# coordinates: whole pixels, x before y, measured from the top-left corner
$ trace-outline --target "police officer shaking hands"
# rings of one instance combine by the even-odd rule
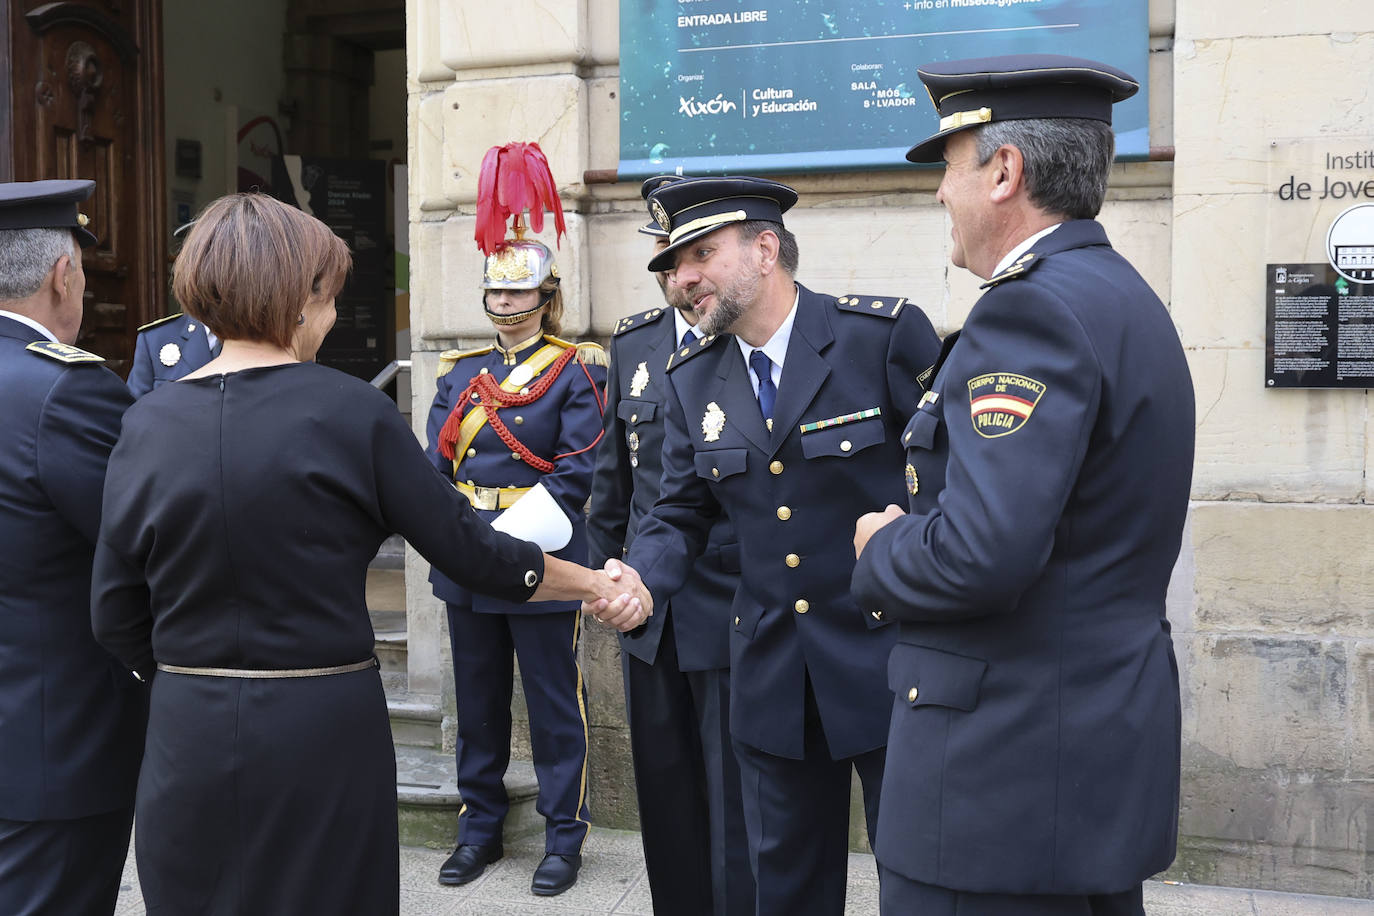
[[[729,618],[731,675],[730,728],[741,777],[744,816],[759,916],[844,912],[851,768],[860,773],[870,829],[876,825],[890,698],[883,670],[895,636],[883,615],[860,612],[849,595],[848,576],[854,560],[850,534],[858,517],[902,497],[900,434],[923,391],[920,379],[936,358],[939,342],[925,314],[900,296],[823,296],[795,282],[799,246],[782,221],[798,194],[786,185],[755,178],[687,178],[660,186],[648,196],[650,215],[669,232],[669,243],[648,262],[650,271],[666,271],[700,317],[701,339],[676,347],[666,369],[663,475],[658,500],[640,523],[623,562],[610,558],[605,569],[624,586],[645,585],[658,608],[683,588],[722,510],[738,533],[741,576]],[[617,607],[583,606],[615,623]]]
[[[946,339],[933,383],[903,431],[908,506],[863,516],[856,527],[853,593],[861,608],[898,622],[899,637],[887,669],[894,696],[876,848],[884,914],[1022,916],[1142,915],[1142,880],[1170,865],[1175,852],[1180,762],[1180,698],[1164,598],[1187,509],[1193,454],[1195,401],[1182,347],[1165,307],[1096,223],[1113,157],[1112,104],[1137,92],[1133,77],[1095,61],[1035,55],[945,62],[919,70],[941,117],[939,132],[909,150],[910,161],[946,163],[938,196],[953,222],[953,262],[987,281],[962,330]]]

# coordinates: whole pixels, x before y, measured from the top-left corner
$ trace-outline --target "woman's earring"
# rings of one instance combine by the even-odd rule
[[[303,326],[305,322],[303,311],[302,313],[298,313],[297,326]]]

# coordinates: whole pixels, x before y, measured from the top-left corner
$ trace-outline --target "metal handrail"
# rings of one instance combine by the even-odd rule
[[[413,361],[408,360],[393,360],[386,366],[371,380],[370,384],[379,389],[387,385],[403,370],[409,372]]]

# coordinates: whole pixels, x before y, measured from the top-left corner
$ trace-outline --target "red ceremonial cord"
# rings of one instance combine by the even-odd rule
[[[598,443],[604,431],[600,431],[591,444],[580,450],[555,456],[552,461],[537,456],[511,432],[497,414],[500,408],[526,406],[542,397],[556,380],[571,359],[576,356],[576,347],[570,347],[555,360],[526,393],[510,392],[502,389],[492,373],[478,374],[472,378],[457,400],[438,437],[438,450],[448,461],[453,461],[463,418],[470,409],[480,405],[486,409],[489,424],[506,446],[527,464],[542,473],[553,472],[557,460],[587,451]],[[604,413],[604,398],[580,357],[578,362],[592,387],[600,413]],[[477,401],[471,400],[475,393]]]

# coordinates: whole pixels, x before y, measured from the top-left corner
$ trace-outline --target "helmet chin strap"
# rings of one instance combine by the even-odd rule
[[[485,293],[483,299],[484,310],[491,321],[498,326],[509,326],[518,324],[545,308],[552,300],[557,288],[556,286],[541,297],[537,305],[524,311],[512,314],[502,314],[492,311],[486,303]]]

